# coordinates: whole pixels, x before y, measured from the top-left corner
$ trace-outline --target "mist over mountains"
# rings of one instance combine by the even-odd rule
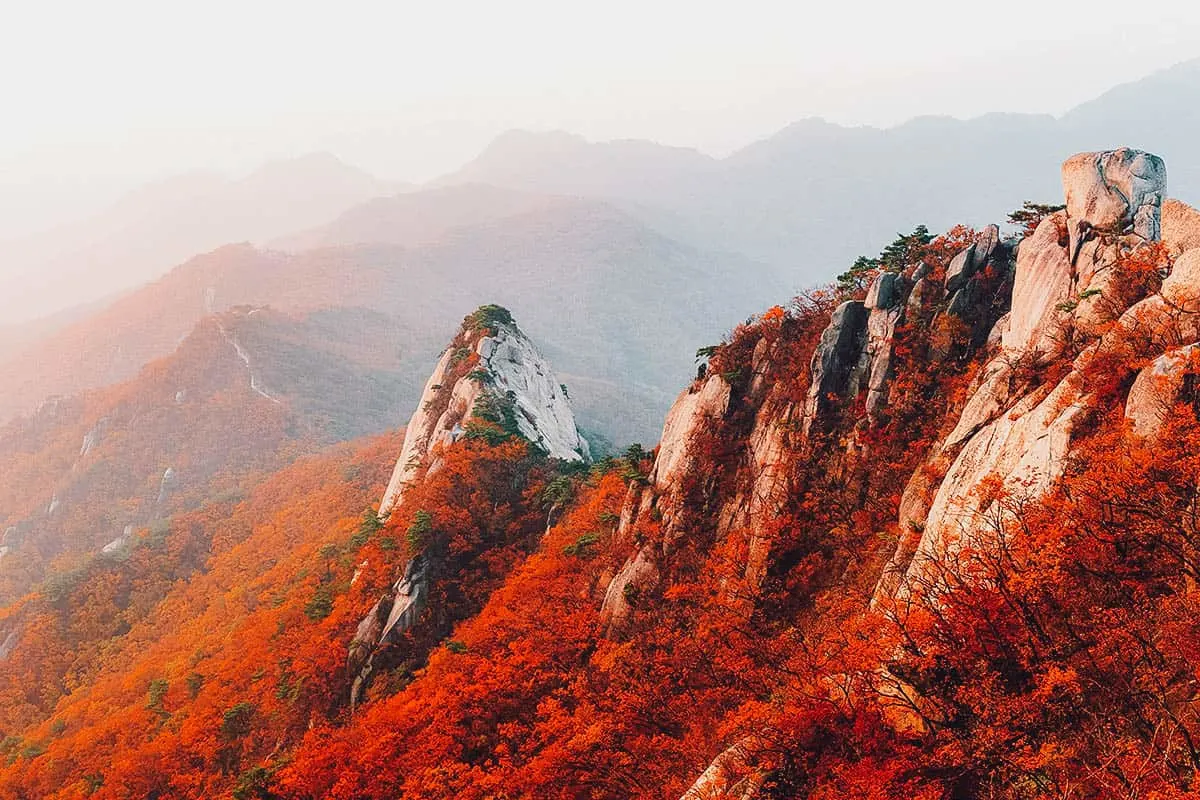
[[[690,149],[632,140],[595,143],[567,133],[506,132],[463,168],[420,189],[391,185],[322,153],[268,165],[242,181],[192,174],[148,187],[90,220],[7,247],[6,261],[38,279],[33,297],[10,293],[4,312],[11,321],[26,318],[31,309],[63,309],[36,322],[0,324],[0,364],[11,378],[0,405],[3,418],[29,411],[49,395],[68,394],[131,377],[147,360],[167,354],[205,314],[245,305],[301,314],[324,308],[359,308],[387,316],[408,345],[405,382],[425,368],[462,314],[484,302],[510,306],[574,387],[582,425],[605,439],[652,439],[674,388],[691,373],[696,344],[714,341],[748,315],[825,279],[919,223],[938,231],[961,221],[977,225],[998,221],[1023,201],[1055,198],[1057,166],[1070,151],[1130,140],[1161,154],[1172,164],[1170,194],[1186,199],[1200,195],[1200,158],[1189,145],[1200,137],[1200,62],[1195,60],[1108,92],[1060,117],[997,113],[966,121],[926,116],[890,129],[843,127],[815,119],[803,120],[719,160]],[[169,271],[170,266],[206,250],[214,251]]]

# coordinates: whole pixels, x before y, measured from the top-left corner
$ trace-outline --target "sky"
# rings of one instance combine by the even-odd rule
[[[1001,4],[943,0],[719,3],[634,0],[578,3],[567,0],[276,2],[272,0],[8,2],[0,29],[0,87],[5,110],[0,131],[0,238],[18,235],[88,211],[147,181],[202,168],[242,174],[265,160],[324,149],[383,178],[421,182],[456,168],[506,128],[573,131],[592,139],[645,138],[722,155],[804,117],[821,116],[838,123],[889,126],[923,113],[969,117],[994,110],[1058,114],[1112,86],[1200,55],[1200,2],[1159,0],[1143,15],[1126,1],[1010,0]]]

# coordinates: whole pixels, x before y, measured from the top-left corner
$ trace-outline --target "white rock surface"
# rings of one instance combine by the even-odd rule
[[[156,502],[159,506],[164,503],[177,484],[178,479],[177,474],[173,467],[168,467],[164,472],[160,481],[160,488]]]
[[[459,437],[478,400],[485,392],[495,397],[511,397],[517,426],[521,435],[544,450],[551,457],[571,461],[586,460],[589,456],[588,444],[579,433],[569,401],[553,371],[532,342],[515,325],[497,324],[493,334],[480,337],[473,347],[480,360],[472,372],[486,373],[485,381],[468,375],[457,378],[452,386],[446,385],[456,361],[455,347],[448,348],[439,360],[425,387],[416,409],[407,427],[401,453],[380,506],[379,517],[386,518],[401,500],[405,489],[439,445],[449,444]]]
[[[691,787],[681,796],[680,800],[750,800],[758,794],[769,771],[766,762],[770,759],[763,759],[764,743],[753,737],[747,737],[730,746],[716,757]]]
[[[930,489],[915,476],[906,490],[901,523],[921,532],[911,560],[901,551],[912,546],[902,542],[891,568],[905,570],[902,581],[886,574],[875,594],[904,598],[920,585],[935,592],[939,570],[962,568],[959,556],[992,548],[1007,512],[1005,502],[994,499],[993,488],[1010,501],[1041,497],[1063,474],[1073,432],[1092,409],[1093,400],[1084,387],[1085,366],[1099,353],[1140,356],[1200,337],[1200,249],[1179,258],[1159,294],[1137,301],[1137,287],[1120,286],[1120,255],[1158,239],[1165,170],[1157,156],[1127,149],[1074,156],[1063,165],[1067,211],[1045,219],[1019,249],[1012,306],[1000,353],[985,367],[955,427],[927,465],[935,473],[939,460],[954,459],[938,484],[923,521],[919,518]],[[1126,410],[1135,428],[1152,433],[1163,379],[1169,384],[1167,395],[1177,395],[1190,357],[1185,348],[1152,364],[1137,380]],[[1028,363],[1043,362],[1063,354],[1066,334],[1073,329],[1084,337],[1094,332],[1099,338],[1076,358],[1072,371],[1057,383],[1036,384]],[[1088,308],[1074,302],[1090,282],[1109,303],[1109,308]],[[1070,247],[1061,244],[1064,225],[1070,236]],[[1110,330],[1092,323],[1116,319]]]
[[[601,608],[602,623],[609,630],[620,629],[632,612],[631,595],[654,586],[659,578],[658,561],[660,550],[664,556],[679,534],[677,523],[682,502],[682,478],[695,464],[693,441],[698,431],[724,417],[728,410],[731,397],[731,386],[719,375],[711,374],[699,386],[691,385],[681,393],[668,413],[656,457],[648,479],[649,485],[638,495],[635,509],[632,492],[623,511],[617,536],[632,537],[632,528],[640,518],[656,508],[662,520],[665,534],[663,543],[647,543],[638,548],[608,584]]]
[[[6,660],[11,654],[15,648],[18,640],[18,631],[14,630],[7,632],[0,641],[0,661]]]
[[[698,430],[725,415],[729,407],[731,387],[720,375],[709,375],[698,388],[690,387],[680,394],[668,412],[650,478],[652,485],[661,490],[674,486],[682,475],[694,461],[691,445],[692,438]]]
[[[1039,498],[1062,474],[1072,433],[1090,406],[1080,392],[1076,375],[1072,375],[1049,391],[1043,390],[1026,395],[1009,411],[978,432],[967,442],[944,478],[929,510],[922,537],[901,589],[902,595],[916,585],[935,586],[940,570],[959,567],[958,555],[970,550],[986,550],[995,542],[995,525],[1004,518],[1005,505],[990,499],[983,490],[987,479],[1000,478],[1003,490],[1015,500]]]
[[[444,414],[436,413],[434,407],[438,393],[444,390],[442,384],[454,353],[452,348],[448,348],[440,358],[425,386],[417,406],[406,428],[402,450],[380,505],[379,517],[387,517],[402,496],[403,490],[416,474],[428,450],[441,418]]]
[[[126,525],[122,534],[105,545],[101,551],[104,554],[113,554],[123,549],[132,541],[133,529],[132,525]]]

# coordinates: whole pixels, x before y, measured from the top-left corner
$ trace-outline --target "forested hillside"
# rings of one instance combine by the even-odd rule
[[[294,462],[232,497],[212,497],[137,535],[118,556],[36,589],[4,611],[0,683],[5,690],[0,798],[652,798],[770,800],[789,798],[1186,798],[1196,793],[1200,636],[1195,500],[1200,471],[1196,377],[1200,371],[1200,212],[1166,196],[1167,164],[1145,151],[1079,153],[1062,164],[1063,205],[1026,205],[1001,227],[913,230],[818,289],[756,315],[697,353],[698,369],[666,415],[657,447],[631,446],[616,457],[592,457],[547,349],[512,311],[491,303],[469,313],[439,356],[404,435],[355,441]],[[274,406],[250,364],[241,392]]]

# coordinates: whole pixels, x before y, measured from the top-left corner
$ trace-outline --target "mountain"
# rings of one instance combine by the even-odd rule
[[[408,342],[396,339],[385,316],[364,310],[320,311],[295,319],[267,309],[241,308],[203,318],[170,355],[149,364],[127,382],[72,397],[48,400],[35,413],[0,427],[0,530],[6,530],[0,553],[0,600],[11,602],[50,571],[64,569],[128,541],[134,530],[163,523],[173,515],[225,494],[242,492],[248,484],[300,455],[334,442],[389,430],[401,413],[404,398],[419,390],[420,375],[409,372],[399,356]]]
[[[271,307],[285,313],[364,308],[389,317],[385,330],[403,340],[405,364],[429,368],[458,319],[480,304],[496,302],[511,308],[559,367],[587,430],[621,442],[654,436],[655,422],[671,399],[668,387],[691,374],[696,341],[713,340],[766,302],[787,297],[788,287],[759,265],[743,259],[710,255],[673,241],[609,205],[580,198],[521,198],[515,201],[522,211],[465,227],[448,228],[437,240],[414,247],[373,243],[323,248],[298,253],[264,250],[245,244],[227,246],[188,261],[157,281],[124,296],[102,310],[25,347],[3,364],[10,383],[0,402],[0,418],[27,411],[51,395],[69,395],[128,377],[150,359],[169,353],[203,315],[242,305]],[[325,232],[336,241],[356,238],[336,225]],[[417,401],[419,386],[401,399],[408,408]],[[514,210],[505,199],[503,213]]]
[[[326,224],[277,239],[269,244],[274,248],[294,252],[341,245],[370,244],[418,245],[435,242],[454,229],[488,223],[549,208],[568,199],[554,196],[504,189],[484,184],[462,184],[441,188],[430,188],[375,198],[352,208]]]
[[[234,500],[214,497],[130,542],[127,559],[98,558],[0,611],[0,793],[14,797],[211,797],[352,800],[525,797],[783,800],[942,798],[1187,797],[1195,794],[1200,618],[1195,511],[1200,441],[1200,211],[1165,197],[1169,167],[1156,154],[1124,148],[1073,155],[1058,170],[1063,207],[1032,209],[1018,235],[959,227],[939,236],[905,235],[828,291],[756,315],[712,348],[666,414],[658,447],[585,462],[569,402],[545,357],[504,308],[489,304],[470,313],[433,371],[402,446],[398,436],[351,443],[289,465]],[[225,394],[277,411],[255,356],[230,345],[234,358],[204,361],[239,378]],[[229,345],[234,318],[207,319],[201,339]]]
[[[161,276],[173,265],[194,254],[231,242],[268,240],[324,222],[368,198],[394,192],[398,189],[343,163],[327,153],[316,153],[289,160],[269,163],[244,178],[232,179],[205,173],[178,176],[134,191],[105,211],[87,219],[40,234],[3,244],[10,291],[0,303],[0,316],[8,320],[28,320],[72,306],[93,302]]]
[[[1172,193],[1179,198],[1200,198],[1200,160],[1191,144],[1200,133],[1195,101],[1200,95],[1200,59],[1118,88],[1059,117],[1017,114],[991,114],[967,121],[938,117],[918,118],[893,128],[845,127],[814,119],[803,120],[721,159],[646,142],[591,143],[567,134],[514,132],[501,137],[472,163],[439,181],[443,186],[476,181],[525,191],[596,196],[613,202],[674,238],[709,252],[732,252],[768,264],[793,285],[813,285],[862,254],[875,252],[897,234],[923,224],[938,231],[959,223],[980,225],[1000,219],[1027,200],[1043,201],[1057,195],[1053,172],[1066,153],[1122,141],[1137,142],[1163,155],[1172,163]]]

